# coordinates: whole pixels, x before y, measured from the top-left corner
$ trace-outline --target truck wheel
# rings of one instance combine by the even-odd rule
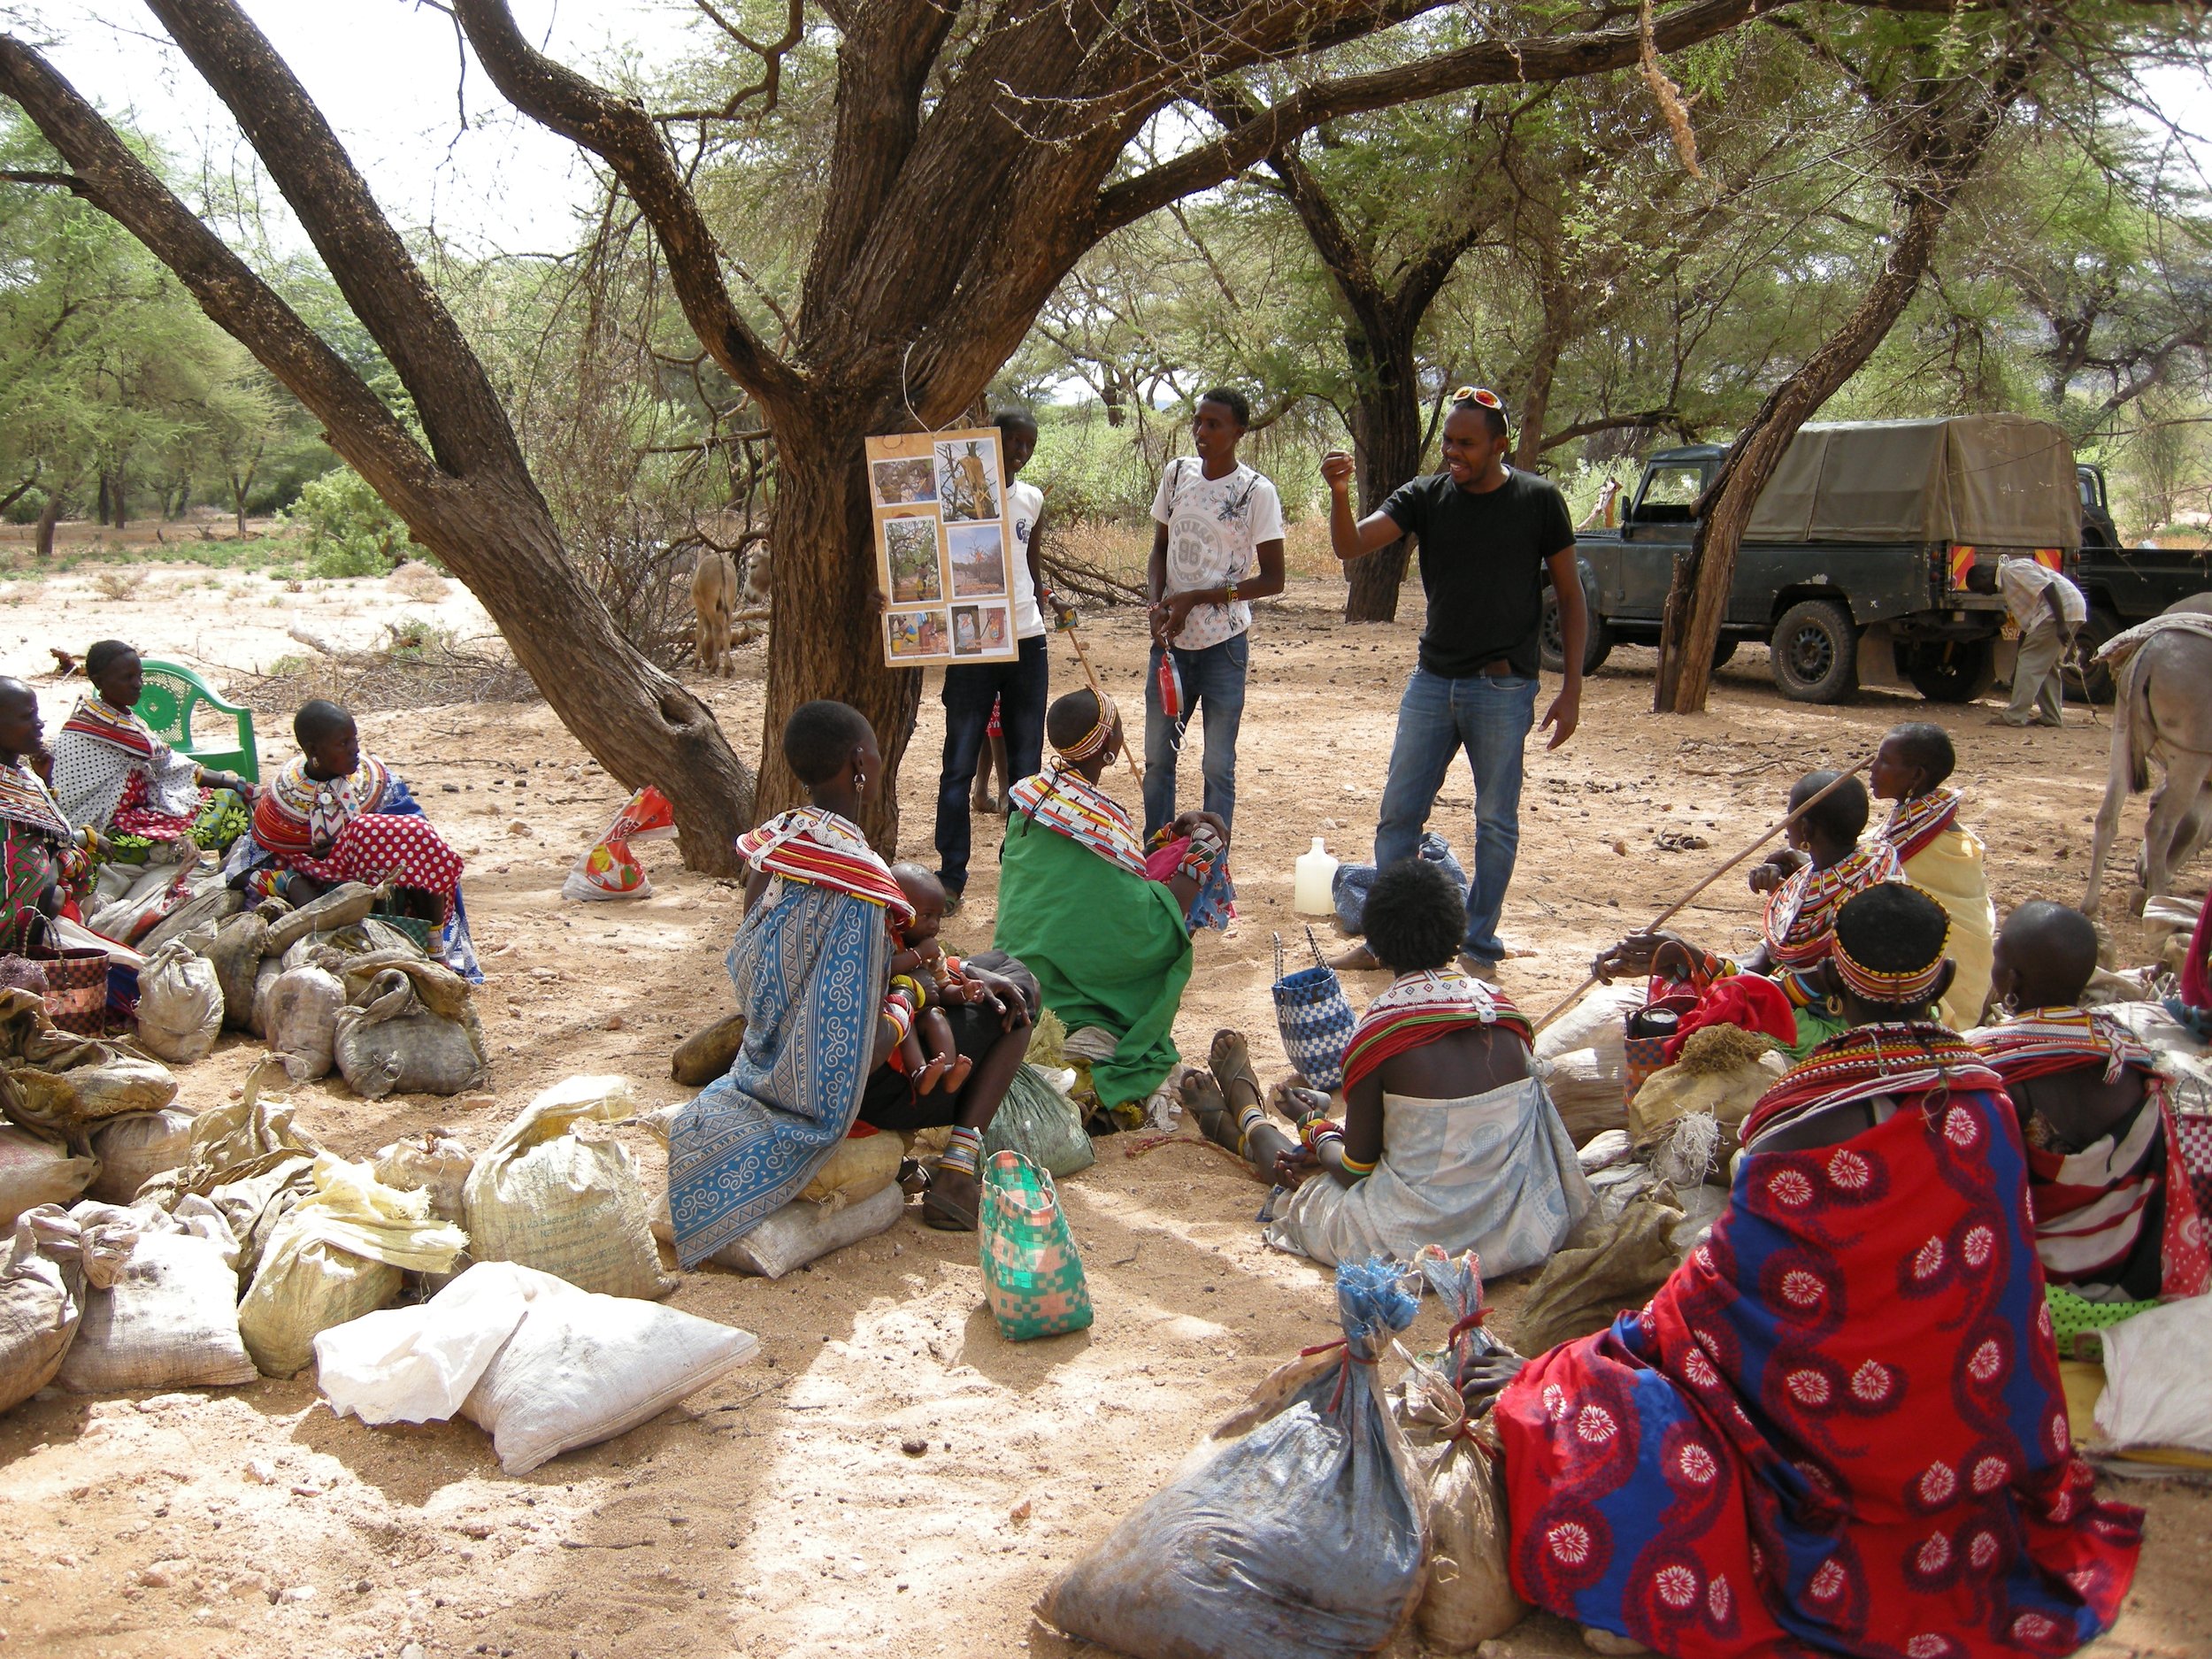
[[[1994,646],[1989,640],[1926,643],[1918,647],[1903,666],[1907,678],[1926,700],[1956,705],[1970,703],[1987,692],[1994,680]]]
[[[1795,701],[1833,704],[1846,700],[1857,689],[1857,632],[1847,606],[1837,600],[1810,600],[1793,604],[1781,615],[1770,640],[1774,678],[1786,696]]]
[[[1540,634],[1540,654],[1542,668],[1554,672],[1563,672],[1565,662],[1558,610],[1555,593],[1548,585],[1544,591]],[[1607,660],[1614,641],[1608,623],[1590,607],[1583,671],[1586,676],[1594,673]]]
[[[2098,649],[2124,628],[2121,620],[2106,606],[2093,603],[2089,608],[2086,621],[2080,633],[2078,661],[2088,665],[2085,672],[2069,664],[2062,680],[2070,700],[2109,705],[2115,699],[2115,683],[2108,664],[2091,662]]]

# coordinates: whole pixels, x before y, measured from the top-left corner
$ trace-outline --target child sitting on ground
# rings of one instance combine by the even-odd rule
[[[928,1094],[941,1087],[956,1092],[968,1079],[973,1062],[958,1052],[942,1003],[966,1004],[972,1000],[958,958],[946,955],[939,938],[948,897],[937,877],[916,864],[901,863],[891,866],[891,875],[915,910],[911,921],[892,929],[895,950],[888,965],[893,984],[904,975],[920,984],[925,974],[933,985],[935,997],[920,1011],[887,1063],[910,1079],[916,1094]]]
[[[1952,924],[1947,951],[1956,975],[1939,1007],[1941,1022],[1955,1031],[1978,1024],[1989,995],[1995,919],[1986,879],[1984,843],[1958,822],[1961,792],[1946,785],[1957,763],[1951,737],[1941,726],[1927,722],[1908,722],[1891,729],[1878,749],[1868,776],[1874,797],[1895,803],[1880,833],[1900,860],[1907,880],[1926,891],[1942,904]]]
[[[1327,1265],[1382,1253],[1409,1258],[1423,1243],[1479,1252],[1486,1274],[1509,1273],[1546,1262],[1594,1201],[1563,1122],[1530,1062],[1530,1025],[1502,992],[1464,973],[1455,962],[1466,924],[1461,891],[1435,864],[1412,858],[1379,872],[1369,894],[1364,918],[1368,943],[1396,979],[1370,1006],[1345,1050],[1343,1124],[1329,1122],[1325,1094],[1286,1086],[1271,1101],[1295,1133],[1268,1123],[1243,1038],[1225,1030],[1214,1039],[1211,1071],[1186,1077],[1183,1097],[1208,1137],[1239,1152],[1263,1176],[1298,1187],[1268,1231],[1269,1243]]]

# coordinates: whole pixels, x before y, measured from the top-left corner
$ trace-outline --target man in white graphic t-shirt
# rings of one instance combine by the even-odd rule
[[[1152,510],[1156,529],[1146,580],[1153,643],[1147,684],[1144,803],[1147,838],[1176,818],[1177,753],[1193,712],[1203,710],[1203,808],[1232,825],[1235,795],[1235,747],[1244,700],[1252,600],[1279,594],[1284,589],[1285,534],[1278,491],[1270,480],[1236,458],[1236,447],[1248,426],[1248,405],[1240,392],[1219,387],[1202,395],[1192,425],[1195,457],[1178,457],[1164,469]],[[1164,710],[1162,691],[1163,659],[1172,663],[1180,681],[1180,711],[1171,719]]]

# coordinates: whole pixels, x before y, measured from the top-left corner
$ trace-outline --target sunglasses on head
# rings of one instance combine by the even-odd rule
[[[1453,399],[1455,403],[1473,403],[1482,407],[1504,413],[1504,406],[1499,396],[1491,389],[1465,385],[1454,393]]]

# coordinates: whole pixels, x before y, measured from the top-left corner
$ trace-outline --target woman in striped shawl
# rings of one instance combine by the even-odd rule
[[[1530,1060],[1531,1025],[1504,993],[1462,972],[1455,960],[1466,922],[1459,888],[1434,863],[1415,858],[1379,872],[1368,896],[1363,922],[1369,945],[1397,977],[1370,1005],[1346,1048],[1342,1122],[1330,1120],[1327,1096],[1305,1087],[1279,1090],[1274,1102],[1291,1127],[1267,1123],[1242,1038],[1229,1031],[1216,1036],[1212,1072],[1187,1075],[1183,1094],[1203,1133],[1243,1156],[1262,1176],[1297,1188],[1267,1231],[1270,1244],[1328,1265],[1381,1254],[1409,1258],[1424,1244],[1479,1251],[1486,1273],[1509,1273],[1546,1262],[1594,1202],[1565,1127]]]
[[[255,793],[253,785],[234,774],[207,769],[164,743],[134,711],[145,687],[142,658],[127,643],[111,639],[95,642],[86,652],[85,671],[94,690],[79,702],[56,739],[53,752],[53,794],[69,822],[133,848],[140,859],[155,845],[190,841],[220,852],[243,827],[244,805]]]
[[[2165,1300],[2204,1294],[2212,1273],[2206,1230],[2185,1171],[2166,1078],[2152,1055],[2108,1017],[2080,1007],[2079,999],[2097,964],[2096,930],[2085,915],[2054,903],[2032,901],[2008,916],[1995,945],[1993,981],[2007,1010],[2004,1020],[1971,1034],[1971,1040],[2006,1084],[2025,1140],[2036,1240],[2062,1348]]]

